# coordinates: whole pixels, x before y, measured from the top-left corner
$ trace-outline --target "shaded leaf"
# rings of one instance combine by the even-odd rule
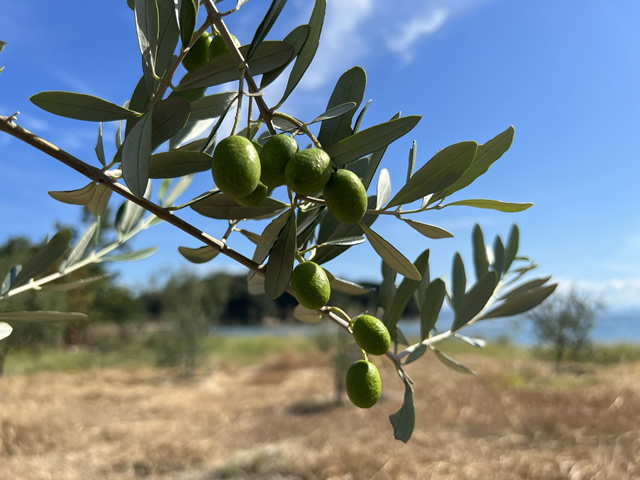
[[[161,0],[158,3],[159,24],[158,35],[158,42],[155,66],[156,73],[161,77],[166,74],[173,61],[177,58],[174,55],[180,36],[178,21],[175,10],[175,5],[173,1],[165,1]]]
[[[483,233],[479,224],[475,224],[472,234],[473,255],[476,278],[478,280],[488,272],[489,268],[489,262],[485,243]]]
[[[302,306],[303,305],[298,304],[293,311],[293,316],[298,320],[304,323],[313,324],[320,323],[322,320],[322,315],[316,310],[312,310]]]
[[[330,108],[323,113],[318,116],[307,124],[311,124],[339,117],[353,110],[357,107],[355,102],[347,102]]]
[[[454,321],[451,330],[455,331],[461,328],[476,317],[487,304],[494,292],[497,282],[496,272],[490,271],[480,278],[469,291],[465,293],[461,300],[458,308],[455,312]]]
[[[143,259],[148,257],[152,255],[157,249],[157,247],[151,247],[147,248],[123,253],[105,257],[102,258],[103,261],[135,261]]]
[[[424,344],[420,344],[413,350],[409,353],[404,363],[404,365],[410,364],[411,363],[415,361],[421,357],[428,351],[428,347]]]
[[[446,287],[444,281],[438,278],[430,282],[430,283],[426,290],[423,302],[420,308],[420,340],[422,341],[428,338],[438,319],[446,294]]]
[[[102,124],[100,121],[98,128],[98,133],[96,145],[94,150],[98,159],[102,166],[106,166],[106,162],[103,143],[102,132]]]
[[[208,262],[214,258],[219,254],[219,250],[216,249],[210,246],[204,246],[197,248],[191,248],[180,246],[178,249],[182,256],[188,260],[193,263],[199,264]]]
[[[262,90],[267,86],[274,82],[283,72],[294,58],[296,58],[305,44],[309,31],[309,26],[305,24],[298,26],[287,35],[283,40],[286,43],[293,47],[294,51],[292,58],[286,63],[280,67],[265,73],[262,77],[260,86],[260,90]]]
[[[351,246],[360,244],[366,241],[364,237],[360,236],[354,237],[349,237],[338,239],[330,240],[321,244],[317,245],[317,247],[332,246]]]
[[[186,74],[178,85],[177,90],[183,91],[195,88],[208,87],[234,81],[239,79],[242,71],[238,66],[234,56],[229,51],[217,57],[212,61]],[[278,68],[287,63],[293,57],[293,47],[281,41],[265,41],[260,45],[248,64],[251,74],[256,76]],[[246,55],[247,45],[239,48],[241,54]]]
[[[224,92],[221,93],[205,96],[196,100],[191,103],[191,110],[189,118],[192,121],[220,117],[235,101],[237,97],[237,92]]]
[[[383,168],[380,172],[378,179],[376,193],[376,210],[381,210],[384,206],[389,200],[391,196],[391,182],[389,173],[387,169]]]
[[[135,196],[142,197],[147,187],[149,176],[149,162],[151,154],[152,122],[152,112],[148,111],[135,125],[125,139],[122,149],[122,168],[123,178],[127,186]]]
[[[459,252],[456,252],[453,262],[452,271],[452,280],[451,303],[454,311],[458,309],[466,290],[466,276],[464,263]]]
[[[0,322],[0,340],[1,340],[9,336],[13,330],[13,328],[8,324],[4,322]]]
[[[197,4],[196,0],[181,0],[179,14],[179,20],[180,34],[183,50],[189,46],[192,39],[195,28],[197,15]]]
[[[415,409],[413,399],[413,389],[408,380],[404,379],[405,388],[405,392],[402,406],[399,411],[389,416],[389,418],[394,429],[394,437],[398,440],[400,440],[405,443],[409,440],[413,432],[415,424]]]
[[[327,105],[328,110],[352,101],[356,105],[349,115],[344,115],[340,117],[329,119],[323,121],[318,134],[318,140],[325,148],[343,139],[353,135],[353,130],[351,126],[352,119],[356,109],[363,100],[366,83],[366,75],[364,70],[360,67],[354,67],[342,74],[335,86]]]
[[[361,175],[365,189],[368,189],[380,164],[383,157],[386,152],[387,147],[378,150],[372,154],[369,158],[366,169],[365,173]],[[400,118],[400,114],[396,113],[390,120]],[[354,166],[354,163],[350,164]]]
[[[30,97],[30,101],[40,108],[50,113],[72,119],[101,122],[119,120],[139,117],[141,114],[94,96],[77,93],[58,91],[46,91],[34,95]]]
[[[507,244],[505,248],[504,261],[504,265],[503,267],[505,272],[509,271],[513,261],[516,257],[517,253],[519,249],[519,229],[517,225],[513,224],[511,228],[509,236],[507,240]]]
[[[190,185],[192,183],[193,177],[192,175],[188,175],[180,178],[175,185],[168,194],[163,206],[171,206],[174,202]]]
[[[404,278],[397,289],[389,307],[385,309],[382,319],[383,323],[387,326],[389,332],[394,332],[397,323],[403,314],[420,281],[417,279]],[[420,280],[428,267],[429,261],[429,250],[427,249],[418,256],[414,263],[414,268],[420,277]]]
[[[151,155],[149,167],[149,178],[173,178],[180,177],[194,173],[206,171],[211,169],[212,157],[206,154],[195,151],[183,150],[173,150]]]
[[[505,300],[515,296],[528,290],[540,287],[546,283],[551,279],[551,276],[547,276],[531,280],[511,290],[500,297],[500,300]]]
[[[415,165],[417,153],[417,143],[414,139],[412,145],[410,149],[409,157],[408,161],[408,165],[406,181],[408,182],[411,177],[412,176]]]
[[[349,295],[361,295],[371,293],[373,290],[365,287],[353,282],[336,277],[332,273],[327,270],[325,270],[330,282],[331,289]]]
[[[274,219],[265,228],[257,244],[252,260],[257,263],[260,264],[266,259],[285,225],[289,222],[289,217],[293,214],[291,210],[288,210]]]
[[[143,215],[145,211],[142,207],[128,200],[125,200],[116,213],[115,224],[116,230],[120,238],[124,237],[128,233],[136,226]]]
[[[496,272],[499,278],[501,278],[504,272],[503,268],[504,266],[504,246],[500,237],[497,235],[494,240],[493,250],[494,258],[492,267]]]
[[[151,144],[152,150],[154,150],[163,143],[175,135],[186,125],[187,121],[190,117],[190,104],[186,99],[175,96],[169,97],[161,101],[154,106],[151,121],[152,125]]]
[[[255,233],[248,231],[244,229],[236,229],[234,230],[240,233],[252,242],[257,245],[260,242],[261,236]]]
[[[260,46],[275,23],[282,10],[285,5],[287,0],[273,0],[267,12],[258,27],[255,33],[245,58],[247,60],[251,59],[257,48]]]
[[[10,288],[11,284],[14,282],[16,277],[23,267],[20,265],[14,265],[10,270],[5,276],[0,289],[0,295],[4,295]]]
[[[369,99],[358,115],[355,122],[353,129],[354,133],[360,130],[361,122],[363,121],[365,114],[369,107],[372,101],[373,100]]]
[[[314,57],[319,44],[319,40],[323,25],[326,7],[326,0],[316,0],[314,6],[308,25],[309,29],[304,45],[297,55],[295,62],[288,79],[283,95],[276,108],[284,103],[291,93],[299,83]],[[252,69],[252,74],[256,73]]]
[[[87,205],[92,199],[97,185],[93,182],[79,189],[68,191],[49,191],[48,194],[53,198],[64,203],[76,205]]]
[[[230,197],[224,194],[218,194],[207,197],[192,204],[191,208],[202,215],[212,218],[233,220],[252,219],[268,218],[289,207],[288,205],[270,197],[266,197],[261,203],[255,206],[245,207],[238,204]]]
[[[359,224],[371,245],[381,258],[386,263],[403,276],[411,280],[420,281],[421,276],[414,265],[392,245],[371,229],[361,221]]]
[[[271,250],[268,261],[266,265],[265,280],[265,293],[272,298],[276,298],[283,294],[287,289],[293,268],[296,250],[296,217],[292,212],[289,216],[287,222],[281,231]]]
[[[326,150],[333,162],[338,168],[348,163],[387,146],[410,131],[417,124],[421,117],[413,115],[413,116],[402,117],[380,124],[370,127],[344,139],[330,146]]]
[[[443,206],[467,206],[471,207],[496,210],[499,211],[509,213],[521,212],[533,206],[533,203],[524,203],[504,202],[495,200],[481,199],[470,199],[466,200],[461,200],[449,203]]]
[[[504,131],[484,144],[479,145],[475,156],[470,166],[464,172],[457,181],[445,189],[438,197],[443,198],[469,185],[477,178],[488,171],[489,167],[505,153],[511,145],[515,129],[511,126]]]
[[[69,291],[77,288],[81,288],[106,278],[110,276],[109,274],[102,274],[104,275],[99,275],[82,279],[77,281],[68,282],[64,283],[50,284],[46,287],[48,289],[61,292],[65,291]]]
[[[500,304],[484,314],[479,318],[482,319],[504,317],[516,315],[527,311],[536,307],[555,291],[557,284],[527,290],[516,294],[511,295]]]
[[[18,311],[16,312],[0,312],[0,320],[3,320],[17,322],[31,322],[54,321],[78,321],[87,319],[87,315],[83,313],[73,312],[45,311]]]
[[[423,223],[410,219],[402,218],[403,221],[423,235],[429,238],[436,239],[448,238],[452,238],[454,235],[438,226]]]
[[[25,283],[43,273],[57,261],[66,252],[72,237],[72,233],[70,229],[66,229],[58,232],[52,237],[50,241],[37,251],[24,265],[11,284],[11,288],[15,288]]]
[[[435,352],[436,356],[443,364],[452,369],[458,372],[467,374],[476,375],[476,372],[463,364],[442,352],[434,348],[433,351]]]
[[[478,148],[476,142],[460,142],[447,147],[437,153],[423,166],[419,169],[394,197],[387,207],[392,207],[412,202],[445,188],[455,182],[470,165]]]

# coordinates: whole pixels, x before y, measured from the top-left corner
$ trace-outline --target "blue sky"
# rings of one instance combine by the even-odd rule
[[[480,223],[489,243],[497,233],[505,237],[513,221],[521,227],[521,251],[539,263],[539,274],[551,274],[566,287],[575,285],[601,297],[611,309],[640,307],[640,189],[636,186],[640,173],[640,29],[640,4],[634,1],[557,1],[459,0],[386,2],[382,0],[329,1],[320,50],[306,78],[281,110],[308,121],[323,111],[334,84],[342,72],[355,65],[363,66],[369,78],[365,98],[372,100],[364,126],[383,122],[395,113],[423,115],[418,126],[389,149],[382,165],[390,171],[394,192],[401,185],[412,140],[418,141],[418,168],[442,147],[464,140],[486,141],[512,124],[517,131],[511,148],[484,176],[453,198],[482,198],[535,203],[526,213],[508,214],[457,206],[411,218],[450,229],[455,239],[431,241],[391,218],[380,218],[373,227],[412,260],[425,248],[431,248],[431,276],[449,277],[452,255],[459,250],[471,270],[470,236],[474,222]],[[92,94],[120,104],[128,99],[140,75],[140,62],[132,14],[125,1],[93,2],[70,0],[63,2],[6,2],[0,21],[0,39],[8,43],[0,58],[0,114],[9,115],[20,110],[19,123],[77,156],[97,165],[94,152],[97,125],[59,118],[35,108],[27,99],[42,90],[66,90]],[[77,223],[79,210],[56,202],[45,192],[78,188],[87,183],[79,174],[7,136],[0,135],[0,206],[3,215],[0,242],[13,235],[27,235],[36,241],[53,232],[55,222]],[[197,242],[164,224],[143,234],[132,243],[137,249],[156,244],[161,250],[148,260],[115,266],[124,282],[139,286],[149,275],[157,277],[189,265],[177,252],[177,245],[197,246]],[[354,280],[379,278],[379,261],[368,244],[351,248],[352,255],[328,263],[334,273]],[[244,43],[248,43],[270,1],[253,0],[227,19],[230,29]],[[309,17],[312,1],[290,0],[270,37],[279,38]],[[179,214],[215,236],[223,234],[224,224],[183,211]],[[211,177],[200,173],[183,199],[212,187]],[[220,258],[195,270],[204,272],[214,268],[240,270],[233,262]],[[240,236],[231,236],[230,245],[251,256],[251,245]],[[264,93],[268,103],[277,100],[284,85],[279,81]],[[105,139],[112,139],[116,125],[105,125]],[[247,222],[246,228],[258,231],[262,224]],[[108,142],[107,155],[114,153],[113,141]],[[230,8],[234,2],[226,0],[220,8]]]

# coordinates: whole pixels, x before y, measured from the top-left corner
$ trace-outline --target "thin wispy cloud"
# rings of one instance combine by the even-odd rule
[[[403,62],[407,63],[413,60],[416,54],[416,43],[424,37],[435,33],[444,25],[449,16],[449,12],[443,8],[437,8],[435,9],[430,9],[425,13],[417,17],[412,18],[407,24],[395,29],[396,30],[393,34],[386,37],[386,45],[389,50],[399,56]]]

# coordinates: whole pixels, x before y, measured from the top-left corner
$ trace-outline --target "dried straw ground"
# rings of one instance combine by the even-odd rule
[[[452,372],[432,358],[416,362],[409,371],[416,381],[417,429],[407,445],[393,439],[388,416],[399,408],[403,388],[386,362],[376,360],[383,368],[384,399],[371,410],[362,411],[346,403],[338,407],[330,403],[333,379],[329,361],[318,355],[287,354],[253,367],[219,366],[191,381],[181,381],[166,371],[150,369],[104,369],[75,373],[42,373],[0,379],[0,479],[165,479],[196,480],[230,478],[243,479],[634,479],[640,478],[640,364],[594,368],[586,373],[555,375],[551,366],[531,360],[499,360],[468,355],[459,358],[479,371],[477,378]]]

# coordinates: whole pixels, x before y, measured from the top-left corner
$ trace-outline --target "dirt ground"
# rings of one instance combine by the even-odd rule
[[[0,480],[132,479],[136,478],[192,480],[243,479],[640,479],[640,364],[626,364],[609,367],[588,367],[586,371],[555,374],[551,365],[531,360],[499,360],[470,355],[458,358],[478,371],[476,378],[451,371],[434,358],[422,359],[407,370],[416,382],[417,424],[412,438],[407,445],[394,439],[388,416],[400,407],[404,389],[387,361],[375,360],[382,367],[383,399],[370,410],[360,410],[345,402],[340,406],[332,402],[333,376],[329,360],[319,355],[290,354],[271,358],[260,366],[238,367],[215,365],[192,381],[179,380],[171,371],[146,368],[99,369],[77,373],[46,373],[0,378]]]

